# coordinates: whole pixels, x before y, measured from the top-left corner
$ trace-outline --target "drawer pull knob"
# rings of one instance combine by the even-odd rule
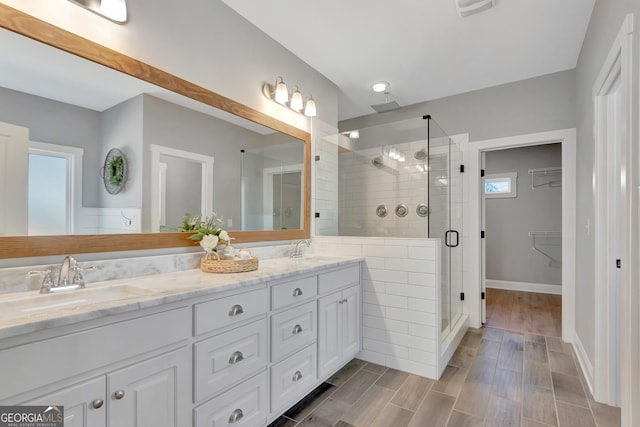
[[[303,295],[303,293],[301,289],[299,288],[295,288],[293,292],[293,296],[296,297]]]
[[[293,328],[292,334],[295,335],[301,333],[303,331],[302,327],[298,324]]]
[[[242,410],[240,409],[235,409],[231,414],[229,418],[229,423],[235,423],[242,419],[244,415]]]
[[[116,400],[120,400],[124,398],[125,394],[126,393],[122,390],[119,390],[114,393],[114,396]]]
[[[239,351],[235,351],[230,357],[229,360],[229,364],[235,364],[243,360],[244,358],[243,353]]]
[[[301,372],[300,371],[296,371],[292,379],[294,383],[300,380],[303,376]]]
[[[92,401],[92,407],[95,409],[99,409],[103,406],[104,402],[102,399],[94,399],[96,400]]]
[[[239,315],[244,313],[244,311],[241,305],[235,304],[237,305],[232,306],[229,312],[229,316],[231,317]]]

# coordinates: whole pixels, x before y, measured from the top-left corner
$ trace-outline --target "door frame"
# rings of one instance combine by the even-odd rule
[[[468,196],[468,213],[465,217],[465,234],[468,240],[463,249],[467,251],[463,258],[470,260],[467,265],[468,273],[465,277],[465,289],[469,288],[470,294],[469,304],[465,304],[471,327],[481,327],[482,300],[481,265],[482,260],[481,217],[481,152],[553,143],[562,143],[562,230],[562,258],[563,262],[562,281],[562,336],[565,341],[572,342],[574,337],[575,301],[575,273],[576,193],[576,128],[566,129],[471,142],[465,146],[465,165],[469,164],[465,192]]]
[[[632,242],[628,237],[635,226],[632,220],[637,209],[634,197],[632,174],[636,174],[632,153],[633,140],[632,99],[633,52],[632,45],[634,28],[633,15],[628,13],[594,83],[592,92],[594,113],[595,171],[594,189],[595,201],[595,298],[597,302],[595,308],[595,343],[592,390],[595,400],[614,405],[620,405],[623,409],[623,425],[633,425],[630,414],[634,407],[632,398],[633,370],[632,355],[637,354],[633,349],[638,347],[637,334],[631,327],[630,319],[637,307],[632,303],[633,287],[631,268],[624,267],[634,265]],[[621,210],[625,214],[624,225],[627,232],[620,236],[609,225],[618,219],[611,216],[612,189],[622,193]],[[619,290],[614,285],[618,273],[612,253],[614,249],[616,236],[624,240],[624,248],[619,256],[622,262],[619,274]],[[619,171],[624,173],[624,182],[618,187],[614,180]],[[616,156],[611,154],[614,149],[621,158],[623,171],[615,164]],[[606,124],[612,121],[615,126],[607,128]]]
[[[67,215],[67,234],[76,234],[76,223],[80,216],[80,212],[82,208],[82,194],[83,172],[82,167],[83,163],[84,149],[76,147],[35,141],[29,141],[28,153],[54,157],[64,158],[67,162],[67,172],[66,181],[67,199],[66,203]]]

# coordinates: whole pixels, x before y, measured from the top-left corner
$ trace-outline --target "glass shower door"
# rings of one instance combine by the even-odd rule
[[[441,326],[442,336],[452,329],[462,313],[462,302],[461,298],[462,290],[462,191],[463,184],[461,167],[462,163],[462,153],[459,146],[452,141],[433,120],[429,120],[429,204],[431,211],[429,218],[429,237],[441,239],[442,246],[441,255]]]
[[[449,217],[449,235],[448,244],[446,248],[449,253],[449,277],[451,293],[450,318],[450,329],[452,329],[462,314],[463,294],[463,283],[462,279],[463,273],[462,238],[463,224],[463,220],[462,216],[463,208],[463,163],[462,152],[458,144],[457,144],[449,138],[449,183],[448,187],[449,199],[448,203]]]

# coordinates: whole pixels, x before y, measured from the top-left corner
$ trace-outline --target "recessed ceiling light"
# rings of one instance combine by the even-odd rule
[[[372,84],[371,87],[372,88],[374,92],[379,92],[377,93],[384,92],[389,88],[389,83],[385,81],[381,81]]]

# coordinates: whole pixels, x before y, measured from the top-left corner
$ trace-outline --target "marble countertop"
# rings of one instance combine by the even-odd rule
[[[242,273],[229,273],[225,274],[205,273],[197,269],[86,284],[85,289],[48,294],[41,294],[37,291],[22,292],[0,295],[0,340],[47,329],[79,323],[85,321],[138,310],[198,297],[212,296],[218,293],[253,285],[266,284],[266,282],[294,276],[298,274],[318,272],[326,268],[342,266],[359,262],[364,259],[360,257],[311,256],[295,260],[284,258],[260,260],[258,270]]]

